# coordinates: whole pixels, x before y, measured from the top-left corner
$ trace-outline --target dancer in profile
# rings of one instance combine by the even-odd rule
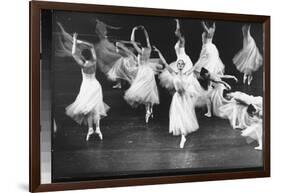
[[[138,26],[133,28],[131,36],[131,41],[138,54],[138,69],[137,74],[130,87],[125,93],[124,99],[132,106],[136,106],[141,104],[145,105],[146,113],[145,118],[145,122],[148,123],[149,119],[153,117],[153,107],[155,104],[159,104],[159,99],[158,90],[155,79],[155,70],[157,70],[157,64],[151,63],[149,59],[150,59],[151,52],[152,50],[148,34],[144,26]],[[135,39],[135,31],[138,29],[143,30],[144,34],[146,38],[146,46],[140,47],[136,44]]]
[[[103,96],[102,89],[100,84],[97,80],[95,76],[96,70],[96,55],[94,45],[86,42],[82,42],[83,46],[87,48],[81,50],[81,54],[77,49],[78,40],[77,39],[78,34],[74,32],[73,39],[72,55],[76,62],[81,68],[82,77],[82,81],[79,92],[74,102],[66,108],[66,114],[71,117],[80,124],[84,123],[88,125],[88,132],[86,137],[86,141],[88,141],[90,136],[95,132],[99,137],[102,141],[103,137],[100,128],[100,119],[105,116],[107,116],[107,111],[109,108],[103,101]],[[93,125],[95,123],[96,128],[94,132]]]
[[[252,81],[253,77],[253,73],[258,70],[261,65],[262,67],[263,59],[252,36],[251,35],[250,31],[251,25],[243,25],[242,29],[243,37],[243,48],[234,56],[233,61],[237,69],[238,70],[242,73],[244,73],[243,80],[244,85],[245,84],[247,80],[247,84],[250,85]]]
[[[200,72],[203,67],[208,70],[211,74],[220,74],[220,75],[224,74],[224,65],[220,59],[218,50],[216,46],[212,41],[215,33],[216,28],[215,21],[211,27],[208,27],[206,23],[203,20],[202,25],[204,31],[202,34],[202,47],[200,55],[198,60],[195,64],[194,66],[196,74],[199,75]]]
[[[190,133],[195,131],[199,129],[199,127],[195,112],[194,105],[195,90],[192,89],[192,85],[188,81],[188,76],[194,75],[190,71],[183,72],[185,65],[183,60],[178,61],[177,66],[178,70],[174,71],[167,63],[165,59],[159,50],[155,46],[154,49],[159,55],[162,62],[165,66],[166,70],[170,73],[172,78],[168,80],[172,81],[172,83],[174,88],[174,92],[172,100],[170,107],[169,118],[169,132],[175,135],[181,135],[180,148],[183,148],[186,141],[186,136]]]

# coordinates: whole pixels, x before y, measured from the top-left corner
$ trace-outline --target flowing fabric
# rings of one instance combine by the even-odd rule
[[[127,56],[129,57],[122,57],[116,61],[116,62],[113,66],[109,71],[107,75],[110,80],[115,81],[119,79],[125,80],[131,84],[134,79],[135,79],[138,69],[137,62],[132,56]]]
[[[87,74],[82,71],[84,70],[81,70],[82,74],[82,81],[79,93],[76,98],[74,102],[66,108],[66,114],[72,118],[78,123],[81,124],[83,123],[87,124],[87,119],[90,115],[94,122],[95,122],[101,118],[102,117],[107,116],[107,111],[109,110],[109,106],[107,105],[103,102],[103,98],[102,89],[100,84],[95,77],[95,74]]]
[[[233,61],[237,69],[238,70],[243,73],[246,74],[251,74],[259,69],[260,66],[262,66],[263,60],[263,59],[256,45],[255,41],[248,31],[248,35],[243,37],[243,48],[234,56]]]
[[[248,143],[250,143],[256,140],[256,141],[261,142],[262,142],[262,135],[263,131],[262,126],[262,119],[256,119],[254,122],[245,129],[242,131],[241,135],[244,137],[246,137]]]
[[[140,104],[159,104],[159,100],[158,89],[156,83],[153,69],[147,64],[143,64],[138,67],[138,69],[137,74],[130,87],[125,93],[124,99],[132,106],[136,106]]]
[[[190,93],[191,89],[187,86],[185,81],[183,79],[182,75],[173,75],[173,83],[176,91],[174,94],[171,102],[169,116],[170,114],[169,127],[169,132],[173,134],[174,135],[186,135],[199,129],[199,127],[195,112],[193,103],[194,103],[193,97],[193,93],[192,92]]]
[[[227,88],[222,84],[217,83],[213,85],[215,86],[214,87],[210,92],[210,96],[212,107],[212,111],[214,115],[218,117],[225,118],[225,115],[222,114],[220,108],[222,106],[228,103],[228,100],[223,97],[223,91]]]
[[[219,56],[219,53],[217,47],[212,43],[212,39],[210,39],[206,38],[206,39],[202,45],[202,47],[200,55],[198,60],[195,64],[195,71],[200,72],[203,67],[208,70],[211,74],[224,74],[224,65]],[[202,38],[204,37],[203,35]]]

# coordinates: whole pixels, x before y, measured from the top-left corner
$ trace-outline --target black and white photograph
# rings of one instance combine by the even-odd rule
[[[263,150],[264,144],[264,28],[262,23],[252,22],[238,22],[234,21],[169,17],[51,10],[41,12],[42,71],[41,120],[42,124],[41,141],[41,181],[48,183],[82,181],[119,178],[206,173],[250,170],[263,170],[264,164]]]

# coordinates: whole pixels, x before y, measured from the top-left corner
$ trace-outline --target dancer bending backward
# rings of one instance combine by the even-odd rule
[[[253,78],[252,74],[259,69],[263,62],[263,59],[256,45],[255,41],[251,35],[250,32],[250,25],[243,25],[242,29],[243,37],[243,48],[234,56],[233,61],[238,71],[244,73],[243,81],[244,85],[246,81],[248,78],[248,85],[250,85]]]
[[[153,117],[153,105],[159,104],[159,99],[158,90],[155,79],[155,74],[160,65],[161,68],[163,66],[156,63],[152,63],[149,59],[152,51],[148,34],[146,30],[143,26],[138,26],[133,28],[131,37],[131,41],[134,47],[138,53],[138,71],[136,77],[133,81],[130,87],[125,93],[124,99],[132,106],[136,106],[141,104],[145,105],[146,110],[145,121],[147,124],[150,117]],[[140,28],[144,32],[146,39],[147,46],[139,48],[135,41],[135,31]]]
[[[201,52],[199,58],[194,67],[197,74],[198,75],[203,67],[208,70],[211,74],[223,74],[224,72],[224,65],[221,60],[219,56],[219,53],[217,47],[212,42],[216,27],[215,23],[213,23],[212,27],[208,27],[206,23],[202,21],[202,24],[204,31],[202,35],[202,47]]]
[[[84,123],[88,125],[88,132],[86,137],[86,141],[88,141],[90,136],[94,133],[93,124],[95,124],[96,128],[95,132],[96,132],[102,141],[103,137],[100,128],[100,121],[101,117],[103,117],[107,115],[106,111],[110,108],[103,102],[103,96],[102,89],[100,84],[97,80],[95,76],[96,68],[96,55],[94,47],[92,44],[85,42],[82,43],[89,48],[82,49],[81,54],[77,52],[77,38],[78,34],[74,32],[73,39],[72,56],[81,68],[82,77],[82,81],[79,93],[74,102],[66,108],[66,114],[71,117],[80,124]]]
[[[183,72],[185,65],[183,61],[177,63],[177,71],[175,71],[169,66],[159,50],[155,47],[155,51],[159,53],[160,58],[165,66],[166,70],[171,74],[172,78],[171,80],[174,87],[174,92],[172,100],[170,107],[169,118],[169,132],[175,135],[181,135],[180,148],[183,148],[186,141],[186,136],[190,133],[195,131],[199,129],[199,127],[195,112],[194,105],[195,90],[192,89],[192,85],[187,81],[189,76],[193,75],[191,71]]]

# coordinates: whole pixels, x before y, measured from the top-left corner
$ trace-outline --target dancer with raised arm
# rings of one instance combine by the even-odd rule
[[[212,41],[215,33],[216,28],[215,21],[211,27],[206,26],[208,25],[203,20],[202,25],[204,31],[202,34],[202,47],[200,55],[198,61],[197,61],[194,66],[195,70],[198,76],[203,67],[208,70],[211,74],[220,74],[220,75],[224,74],[224,65],[220,59],[218,50],[216,46]]]
[[[243,25],[242,29],[243,37],[243,48],[234,56],[233,61],[237,69],[238,70],[242,73],[244,73],[243,80],[244,85],[245,84],[247,80],[247,84],[250,85],[252,81],[253,77],[253,73],[259,69],[263,62],[263,59],[258,49],[255,41],[251,35],[250,31],[251,27],[251,25]]]
[[[149,119],[153,117],[153,107],[155,104],[159,104],[159,99],[158,90],[155,79],[155,73],[157,69],[157,64],[154,64],[149,61],[151,53],[151,47],[149,37],[147,32],[144,26],[138,26],[133,28],[131,37],[131,41],[134,47],[138,53],[138,71],[136,77],[133,81],[130,87],[126,92],[124,97],[127,102],[132,106],[136,106],[141,104],[145,105],[146,113],[145,118],[145,122],[148,123]],[[135,39],[135,31],[139,29],[144,31],[146,39],[146,47],[140,47],[136,44]]]
[[[100,119],[105,116],[107,116],[107,111],[109,108],[103,101],[103,96],[102,89],[100,84],[97,80],[95,76],[96,70],[96,55],[94,45],[86,42],[82,42],[83,45],[88,47],[78,52],[77,47],[78,42],[77,38],[78,34],[74,32],[73,39],[72,55],[76,62],[81,68],[82,77],[82,81],[79,92],[74,102],[66,108],[66,114],[71,117],[80,124],[84,123],[88,125],[88,132],[86,137],[86,141],[88,141],[90,137],[95,131],[98,135],[101,140],[103,139],[102,133],[100,129]],[[93,125],[94,123],[96,128],[94,132]]]
[[[180,60],[177,64],[178,71],[174,71],[167,63],[165,59],[159,50],[155,46],[154,49],[159,55],[162,62],[165,66],[166,70],[170,73],[172,78],[168,80],[170,80],[174,88],[174,92],[172,100],[170,107],[169,118],[169,132],[175,135],[181,135],[180,148],[183,148],[186,141],[186,136],[190,133],[195,131],[199,129],[199,127],[195,112],[194,105],[195,90],[192,89],[192,85],[188,81],[188,76],[194,75],[190,71],[183,72],[185,65],[184,61]]]

